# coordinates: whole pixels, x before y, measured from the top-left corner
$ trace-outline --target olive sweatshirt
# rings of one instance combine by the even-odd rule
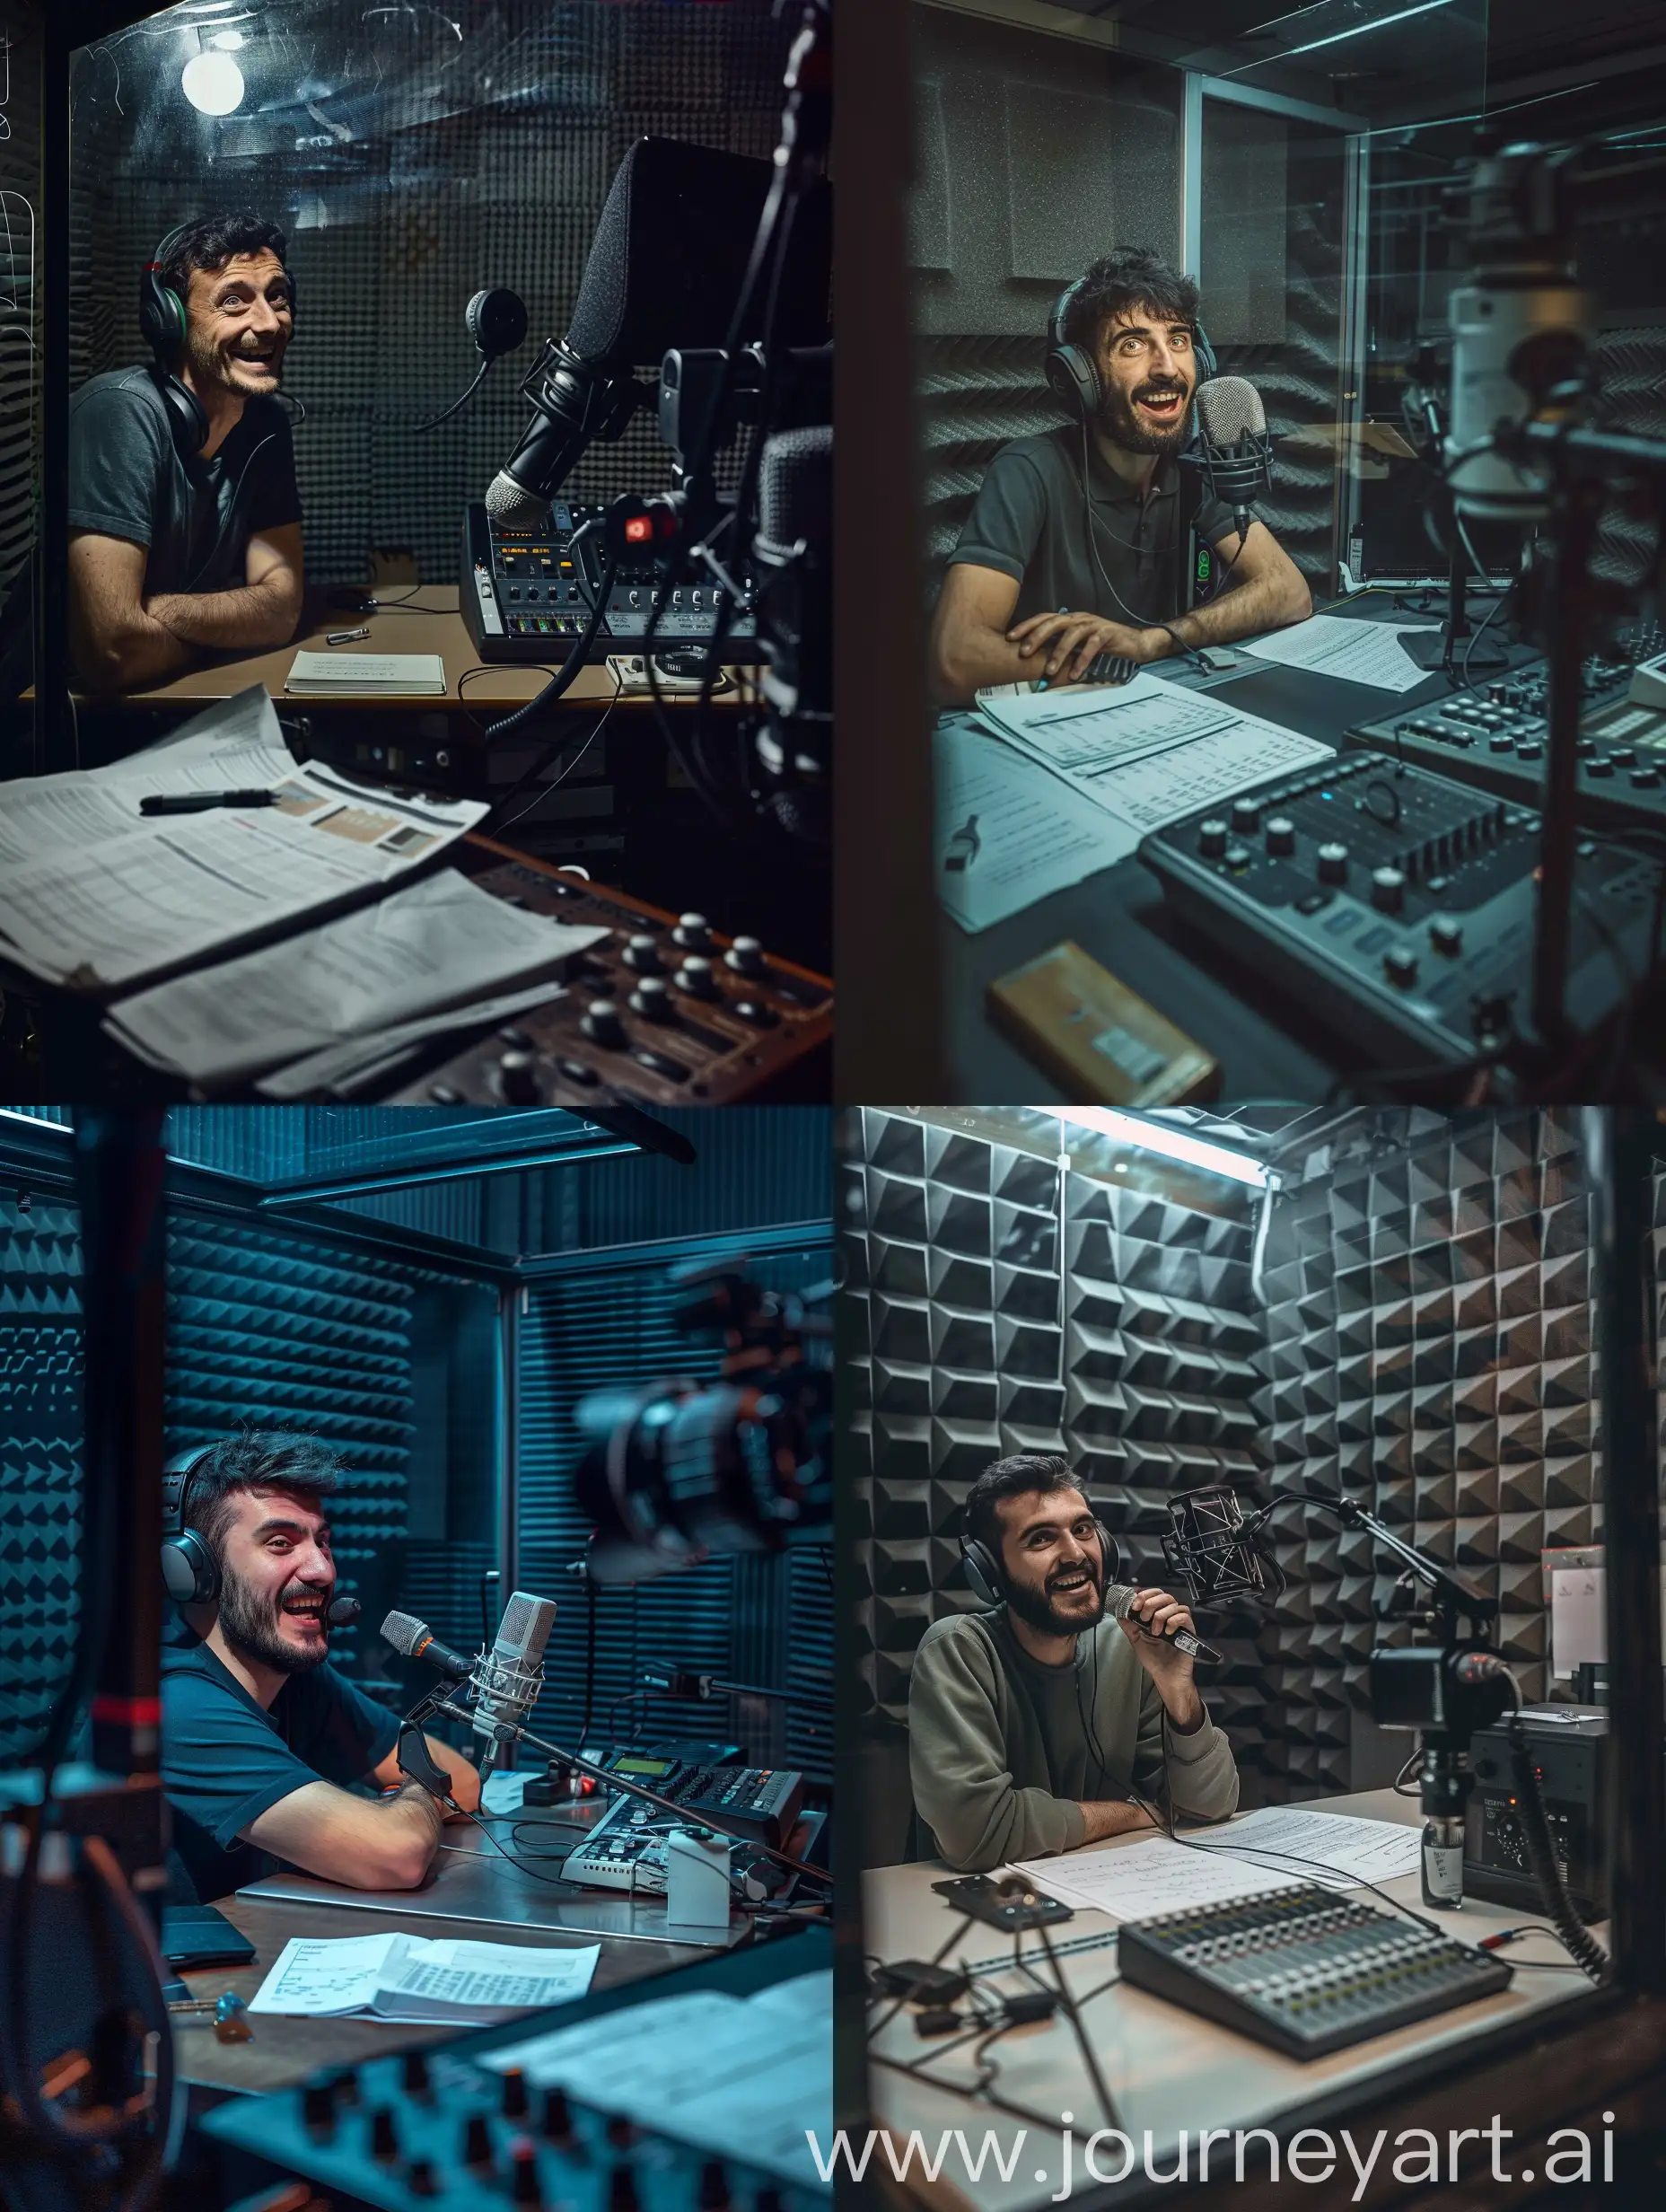
[[[945,1861],[960,1871],[978,1871],[1074,1848],[1085,1840],[1082,1803],[1127,1798],[1132,1785],[1146,1798],[1166,1794],[1171,1811],[1209,1820],[1228,1818],[1238,1806],[1239,1781],[1229,1742],[1207,1717],[1188,1735],[1169,1724],[1156,1688],[1116,1620],[1108,1618],[1078,1637],[1074,1661],[1059,1666],[1043,1664],[1022,1648],[1003,1609],[941,1618],[925,1629],[914,1662],[909,1691],[910,1774],[916,1804]]]

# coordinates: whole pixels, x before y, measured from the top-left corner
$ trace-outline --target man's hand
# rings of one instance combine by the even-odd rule
[[[1100,653],[1110,653],[1144,664],[1162,657],[1173,649],[1168,633],[1161,628],[1136,628],[1089,614],[1061,611],[1037,615],[1008,629],[1006,637],[1026,662],[1037,663],[1045,654],[1045,664],[1033,666],[1025,672],[1061,683],[1081,680],[1092,660]]]
[[[1196,1727],[1203,1717],[1201,1702],[1195,1686],[1193,1659],[1168,1640],[1177,1629],[1197,1634],[1192,1614],[1179,1600],[1161,1589],[1142,1587],[1136,1590],[1130,1615],[1118,1624],[1132,1645],[1143,1668],[1152,1679],[1174,1725],[1184,1734]],[[1144,1624],[1144,1634],[1136,1621]]]

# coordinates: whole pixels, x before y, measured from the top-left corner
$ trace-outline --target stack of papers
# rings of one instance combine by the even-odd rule
[[[813,2163],[807,2130],[824,2146],[832,2134],[832,1973],[798,1975],[744,1999],[706,1990],[636,2005],[486,2054],[480,2062],[498,2071],[519,2067],[532,2087],[563,2086],[570,2095],[706,2151],[802,2184],[818,2187],[824,2180]]]
[[[250,2012],[321,2017],[361,2016],[405,2022],[480,2023],[494,2022],[583,1996],[589,1989],[601,1947],[532,1948],[448,1938],[427,1939],[397,1933],[344,1939],[290,1939],[248,2008]]]
[[[298,695],[345,692],[375,695],[443,694],[447,689],[443,656],[432,654],[348,654],[337,651],[302,650],[295,653],[285,687],[288,693]]]
[[[1303,622],[1241,644],[1237,648],[1257,659],[1401,694],[1428,680],[1431,672],[1418,665],[1399,642],[1402,636],[1439,630],[1440,624],[1416,623],[1393,625],[1317,614]]]
[[[481,803],[408,800],[354,784],[322,765],[295,767],[285,748],[269,697],[258,686],[198,716],[167,744],[101,770],[18,781],[0,787],[0,952],[40,979],[93,995],[110,995],[368,895],[439,853],[488,812]],[[272,804],[146,818],[139,805],[146,794],[259,787],[273,792]]]

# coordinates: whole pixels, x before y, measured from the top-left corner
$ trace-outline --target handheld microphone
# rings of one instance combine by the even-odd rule
[[[1167,1643],[1195,1659],[1209,1663],[1223,1663],[1222,1655],[1188,1631],[1179,1630],[1171,1635],[1159,1635],[1146,1628],[1133,1611],[1137,1592],[1132,1585],[1112,1584],[1106,1589],[1105,1613],[1117,1620],[1128,1621],[1153,1640]]]
[[[1232,507],[1234,525],[1241,540],[1247,533],[1253,502],[1271,489],[1271,445],[1263,403],[1256,387],[1246,379],[1229,375],[1213,377],[1198,387],[1196,396],[1197,429],[1195,437],[1177,456],[1182,463],[1200,470],[1208,494]]]
[[[381,1623],[381,1633],[395,1650],[406,1656],[422,1658],[452,1680],[460,1681],[474,1674],[476,1661],[460,1655],[437,1641],[425,1623],[401,1611],[390,1611]]]
[[[349,1597],[341,1597],[332,1601],[326,1612],[328,1625],[333,1628],[349,1626],[358,1620],[363,1611],[358,1600]]]

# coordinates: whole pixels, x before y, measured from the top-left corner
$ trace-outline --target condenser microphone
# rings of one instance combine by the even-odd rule
[[[1153,1640],[1168,1643],[1187,1655],[1208,1663],[1223,1663],[1222,1655],[1188,1631],[1179,1630],[1171,1635],[1159,1635],[1149,1629],[1134,1611],[1136,1592],[1132,1585],[1112,1584],[1106,1589],[1104,1611],[1107,1615],[1118,1620],[1127,1620]]]
[[[811,426],[775,434],[765,442],[760,463],[758,525],[751,549],[757,588],[757,629],[767,662],[759,680],[767,715],[756,741],[757,753],[772,786],[770,808],[783,827],[815,844],[826,842],[833,706],[830,606],[832,535],[832,428]]]
[[[1247,533],[1255,500],[1271,489],[1271,445],[1263,403],[1257,387],[1244,378],[1222,374],[1198,386],[1195,402],[1197,425],[1195,438],[1179,453],[1181,462],[1199,470],[1209,495],[1232,508],[1235,530],[1241,540]]]
[[[1171,1529],[1161,1540],[1169,1572],[1184,1581],[1194,1602],[1207,1604],[1243,1596],[1271,1598],[1283,1591],[1286,1581],[1265,1531],[1274,1505],[1258,1505],[1228,1486],[1216,1486],[1183,1493],[1167,1500]]]
[[[423,1659],[452,1680],[457,1681],[471,1676],[475,1672],[476,1660],[457,1654],[437,1641],[425,1623],[402,1611],[390,1611],[381,1623],[381,1633],[395,1650],[407,1656]]]
[[[543,1686],[543,1654],[558,1610],[555,1602],[518,1592],[511,1596],[498,1628],[495,1642],[474,1671],[477,1693],[473,1724],[476,1734],[488,1740],[481,1768],[482,1776],[491,1773],[506,1740],[511,1740],[540,1696]]]

